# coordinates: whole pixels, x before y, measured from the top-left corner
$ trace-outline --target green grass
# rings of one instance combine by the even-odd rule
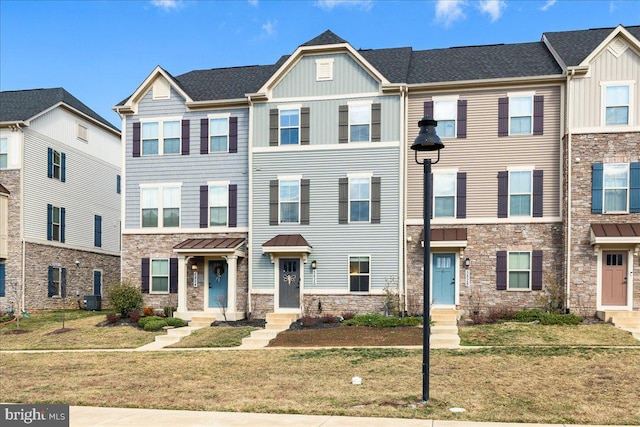
[[[218,327],[204,328],[194,331],[188,336],[184,338],[179,342],[168,347],[177,348],[206,348],[235,347],[241,345],[242,338],[250,336],[251,332],[257,329],[249,326],[229,327],[218,326]]]

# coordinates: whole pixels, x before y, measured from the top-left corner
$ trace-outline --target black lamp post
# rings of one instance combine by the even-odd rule
[[[420,129],[419,133],[411,147],[415,152],[415,163],[424,165],[424,198],[423,202],[424,230],[424,266],[423,270],[424,274],[423,283],[424,303],[423,312],[423,356],[422,371],[423,381],[422,400],[426,403],[429,399],[429,372],[430,332],[430,254],[431,228],[431,165],[439,162],[440,158],[440,150],[445,147],[436,133],[437,122],[431,116],[427,116],[418,122]],[[426,158],[422,162],[418,161],[418,151],[437,151],[438,154],[436,162],[432,162],[431,158]]]

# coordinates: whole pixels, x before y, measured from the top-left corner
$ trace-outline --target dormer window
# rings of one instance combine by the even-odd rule
[[[317,59],[316,62],[316,81],[329,81],[333,80],[333,67],[334,59]]]

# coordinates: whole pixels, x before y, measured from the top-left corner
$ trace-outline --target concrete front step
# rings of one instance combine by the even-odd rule
[[[458,328],[457,326],[447,325],[440,325],[436,324],[432,326],[431,326],[430,330],[432,335],[436,334],[440,335],[441,334],[448,334],[457,335],[458,333]]]
[[[430,337],[430,348],[435,349],[452,349],[459,348],[460,344],[460,337],[456,334],[434,334],[432,333]]]
[[[431,320],[434,324],[447,325],[457,325],[457,321],[459,316],[459,312],[453,309],[449,310],[443,309],[433,309],[430,314]]]
[[[605,310],[597,312],[597,316],[602,320],[611,323],[618,328],[630,332],[634,338],[640,340],[640,311]]]
[[[430,313],[432,324],[430,328],[431,333],[430,338],[430,348],[439,349],[450,349],[459,348],[460,340],[458,333],[457,321],[459,317],[459,311],[454,309],[432,309]]]
[[[241,346],[239,348],[243,349],[250,348],[262,348],[267,346],[272,339],[276,337],[278,333],[288,329],[292,323],[298,319],[298,314],[294,313],[268,313],[266,316],[266,324],[264,329],[253,331],[249,337],[243,338]]]
[[[155,337],[155,341],[144,346],[137,348],[136,350],[146,351],[151,350],[158,350],[163,348],[169,345],[174,344],[178,342],[184,337],[190,335],[192,331],[200,329],[200,327],[187,326],[180,328],[175,328],[167,329],[167,335],[158,335]]]
[[[197,315],[192,317],[192,318],[189,322],[189,326],[206,327],[210,326],[212,322],[213,324],[217,319],[215,315]]]

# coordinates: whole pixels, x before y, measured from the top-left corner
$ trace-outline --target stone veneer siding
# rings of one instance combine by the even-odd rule
[[[177,258],[178,254],[173,251],[173,247],[187,239],[200,238],[221,238],[226,237],[233,238],[238,237],[246,239],[246,233],[200,234],[160,234],[156,235],[136,234],[124,234],[122,240],[123,249],[122,258],[122,280],[141,288],[141,258]],[[199,273],[198,286],[194,288],[190,283],[187,289],[187,310],[204,311],[204,291],[206,287],[204,283],[204,258],[198,257],[198,269]],[[236,298],[236,311],[247,313],[248,271],[248,261],[246,257],[238,259]],[[144,305],[159,309],[167,306],[178,307],[178,294],[143,294]]]
[[[572,135],[571,184],[572,182],[571,225],[571,282],[570,303],[571,311],[579,314],[594,315],[597,307],[597,259],[590,241],[591,235],[590,227],[592,223],[640,223],[640,214],[591,214],[592,163],[620,163],[640,162],[640,133],[606,133],[602,134],[580,134]],[[633,263],[633,295],[633,310],[640,310],[640,264],[638,256],[628,260]],[[600,250],[607,250],[606,246],[601,246]]]
[[[20,202],[21,198],[20,175],[20,170],[2,170],[0,173],[0,182],[10,193],[8,199],[8,258],[3,260],[5,267],[5,296],[0,298],[0,313],[5,312],[7,307],[17,298],[16,289],[22,281],[22,246],[20,238]],[[17,305],[13,305],[17,311]]]
[[[562,223],[544,223],[536,224],[524,223],[522,224],[485,224],[465,225],[467,232],[467,246],[464,250],[456,275],[459,285],[459,305],[466,315],[476,311],[486,315],[491,310],[518,310],[537,307],[542,291],[509,291],[496,289],[496,251],[543,250],[543,285],[561,280],[562,257]],[[421,243],[423,226],[407,226],[407,236],[412,238],[407,244],[407,311],[411,314],[422,314],[423,294],[423,248]],[[470,258],[470,287],[465,287],[465,271],[463,259]],[[443,250],[432,247],[432,251],[455,253],[459,258],[460,254],[459,248],[450,248]]]

